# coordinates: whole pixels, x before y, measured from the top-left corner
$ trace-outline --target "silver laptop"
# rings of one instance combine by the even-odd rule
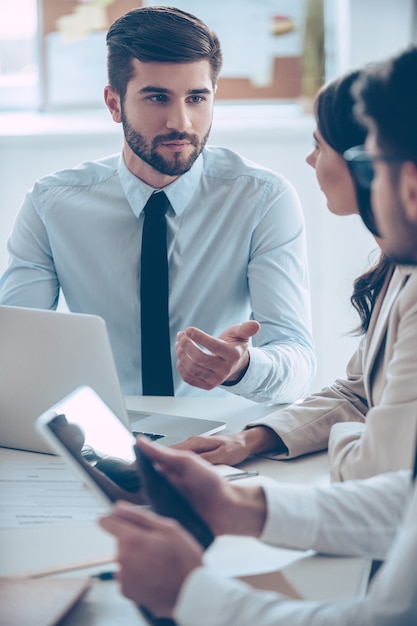
[[[32,451],[49,453],[53,451],[34,429],[35,419],[78,387],[86,385],[92,388],[124,424],[133,431],[144,433],[164,445],[171,445],[195,434],[212,434],[225,428],[225,423],[220,421],[155,413],[132,412],[130,420],[126,409],[104,319],[98,316],[18,307],[0,306],[0,446]]]

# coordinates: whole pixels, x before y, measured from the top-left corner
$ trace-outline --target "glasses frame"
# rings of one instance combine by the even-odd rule
[[[409,159],[401,156],[384,154],[372,155],[367,152],[363,144],[348,149],[342,154],[348,166],[351,174],[355,182],[361,187],[366,189],[370,189],[374,176],[374,172],[373,163],[380,161],[393,164],[398,163],[403,163]]]
[[[380,236],[375,219],[371,204],[371,188],[374,175],[374,170],[373,163],[379,161],[393,164],[398,163],[403,163],[411,159],[394,155],[388,155],[384,154],[372,155],[368,153],[363,145],[359,145],[346,150],[343,155],[353,180],[355,187],[356,196],[360,215],[365,225],[374,236]]]

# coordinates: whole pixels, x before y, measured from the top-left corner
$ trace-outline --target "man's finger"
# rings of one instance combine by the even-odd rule
[[[200,346],[204,347],[208,350],[213,354],[221,355],[223,347],[223,341],[210,335],[201,330],[194,327],[190,327],[185,330],[185,335],[194,342]]]
[[[203,369],[206,369],[215,372],[217,363],[218,352],[223,349],[223,344],[221,340],[217,340],[213,338],[212,347],[208,353],[201,348],[202,344],[191,339],[188,335],[185,335],[177,344],[176,353],[177,351],[177,356],[183,359],[185,363],[189,362],[189,366],[185,365],[185,369],[189,369],[191,373],[195,373],[194,370],[195,365]],[[206,345],[202,347],[208,349]],[[208,335],[205,336],[210,338]]]
[[[228,328],[221,334],[219,338],[227,341],[246,342],[259,331],[260,327],[259,321],[250,320],[238,325],[233,326]]]

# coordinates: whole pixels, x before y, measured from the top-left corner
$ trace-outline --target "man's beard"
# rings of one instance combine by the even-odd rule
[[[169,176],[180,176],[190,169],[202,151],[207,141],[210,130],[201,140],[196,134],[181,133],[173,131],[166,135],[160,135],[153,138],[150,145],[145,137],[133,129],[127,120],[123,110],[121,114],[125,139],[131,150],[142,160],[154,169],[162,174]],[[189,142],[196,148],[188,157],[184,158],[181,152],[173,153],[173,158],[168,160],[161,156],[157,151],[158,146],[162,143],[172,141],[185,141]]]
[[[394,239],[394,243],[390,242],[388,237],[384,237],[383,230],[379,225],[378,228],[381,233],[380,238],[380,245],[387,257],[396,264],[401,265],[406,265],[417,266],[417,226],[407,219],[405,205],[397,198],[393,211],[395,214],[396,223],[395,227],[398,228],[399,233]],[[378,225],[378,219],[374,220]],[[392,224],[389,230],[393,230]]]
[[[409,251],[402,251],[387,249],[384,247],[383,238],[382,240],[381,247],[383,248],[384,252],[389,259],[397,265],[413,266],[417,266],[417,251],[416,247]]]

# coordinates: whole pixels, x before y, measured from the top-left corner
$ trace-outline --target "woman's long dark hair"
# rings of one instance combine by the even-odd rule
[[[363,144],[367,133],[366,129],[355,116],[354,111],[355,101],[351,92],[352,85],[360,77],[360,70],[354,70],[322,87],[315,100],[315,114],[318,128],[324,140],[337,152],[342,155],[348,149],[354,146]],[[364,334],[368,330],[372,309],[384,283],[386,276],[393,271],[394,265],[381,251],[378,262],[354,281],[351,303],[360,316],[360,325],[354,332]],[[358,189],[355,184],[356,195],[361,214],[370,214],[370,192]]]
[[[367,332],[369,325],[371,315],[376,299],[380,292],[387,276],[393,272],[395,265],[382,251],[375,265],[360,276],[355,279],[353,286],[353,292],[350,299],[353,306],[358,313],[361,321],[360,326],[354,331],[358,334],[363,334]]]

